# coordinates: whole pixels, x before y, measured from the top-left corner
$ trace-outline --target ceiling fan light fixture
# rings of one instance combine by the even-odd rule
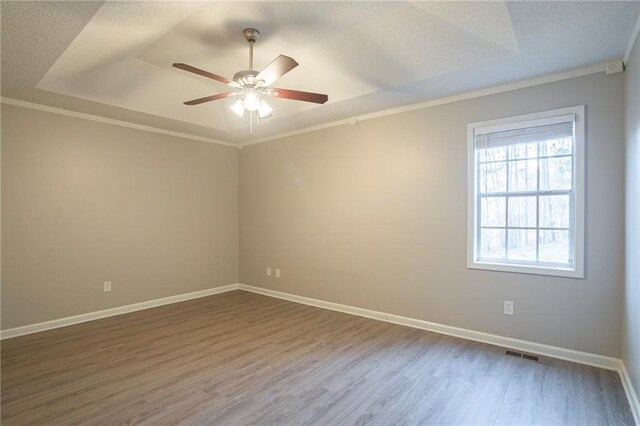
[[[241,117],[245,116],[244,115],[245,109],[244,101],[242,99],[238,99],[230,108],[234,113]]]
[[[253,134],[253,123],[259,124],[260,119],[271,117],[272,108],[262,98],[267,96],[319,104],[325,104],[328,99],[328,95],[287,89],[279,89],[270,87],[281,77],[299,65],[293,58],[283,55],[279,55],[261,71],[254,71],[253,66],[253,46],[260,34],[258,30],[251,28],[247,28],[243,32],[245,38],[249,45],[249,69],[236,72],[232,80],[183,63],[174,63],[173,67],[214,80],[232,87],[238,90],[221,93],[184,102],[185,105],[196,105],[233,96],[240,97],[229,108],[236,114],[241,117],[249,110],[249,133]]]
[[[249,111],[253,112],[258,110],[261,104],[261,100],[257,92],[253,89],[248,89],[244,97],[244,108]]]
[[[260,118],[264,118],[268,117],[271,113],[272,112],[272,108],[263,100],[261,100],[259,110],[258,108],[258,113]]]

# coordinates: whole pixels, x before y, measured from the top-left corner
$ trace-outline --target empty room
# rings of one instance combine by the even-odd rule
[[[1,1],[0,208],[0,418],[2,425],[570,425],[640,425],[640,1]]]

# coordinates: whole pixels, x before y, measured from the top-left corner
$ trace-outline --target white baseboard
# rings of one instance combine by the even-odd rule
[[[640,426],[640,405],[623,361],[620,359],[548,345],[517,339],[466,329],[375,311],[277,291],[243,284],[239,284],[239,289],[246,291],[281,299],[331,310],[425,330],[461,338],[490,344],[583,364],[616,371],[619,373],[636,425]]]
[[[629,403],[636,425],[640,425],[640,404],[637,393],[635,391],[632,383],[627,371],[626,367],[623,362],[620,371],[621,380],[626,394],[628,399]]]
[[[620,359],[568,349],[461,328],[355,307],[262,288],[243,284],[232,284],[224,286],[152,300],[108,309],[0,331],[0,339],[7,339],[62,327],[151,308],[236,290],[241,290],[290,301],[359,316],[411,327],[508,348],[607,369],[618,371],[636,424],[640,426],[640,404],[624,364]]]
[[[239,289],[239,284],[231,284],[224,286],[216,287],[205,290],[187,293],[133,304],[102,310],[44,322],[4,330],[0,331],[0,339],[7,339],[53,329],[113,316],[170,304],[222,293]]]
[[[241,283],[238,289],[313,306],[374,319],[457,337],[523,351],[611,370],[620,371],[622,364],[620,359],[558,347],[517,339],[451,326],[356,307],[286,293],[247,285]]]
[[[240,289],[246,291],[313,306],[374,319],[448,335],[537,354],[617,371],[624,372],[626,382],[625,386],[629,387],[630,383],[622,362],[620,359],[527,341],[452,326],[351,306],[301,296],[243,284],[233,284],[224,286],[152,300],[73,316],[4,330],[0,331],[0,339],[5,339],[62,327],[70,325],[151,308],[212,295]],[[632,393],[636,401],[635,393]]]

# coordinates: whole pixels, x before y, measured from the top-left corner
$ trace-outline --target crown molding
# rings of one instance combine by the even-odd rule
[[[481,97],[550,83],[572,78],[594,74],[606,71],[606,63],[600,63],[576,69],[503,84],[450,96],[435,99],[418,103],[389,109],[312,126],[244,142],[236,143],[168,130],[121,120],[112,119],[96,115],[85,113],[4,97],[0,98],[2,103],[74,117],[99,122],[182,138],[234,147],[239,149],[243,147],[339,126],[348,125],[354,125],[358,122],[407,112]],[[639,18],[630,46],[631,48],[640,28],[640,18]]]
[[[252,141],[239,143],[239,147],[243,147],[311,132],[328,128],[340,126],[349,124],[354,126],[358,122],[402,113],[481,97],[526,88],[550,83],[568,79],[590,75],[606,71],[606,63],[600,63],[576,69],[503,84],[450,96],[435,99],[405,106],[380,111],[346,119],[339,120],[315,126],[305,128],[262,138]]]
[[[138,124],[132,122],[108,118],[100,116],[41,104],[5,97],[1,97],[0,102],[4,104],[22,107],[62,115],[123,127],[182,138],[198,141],[234,147],[239,147],[234,143],[185,133],[172,131],[156,127]]]

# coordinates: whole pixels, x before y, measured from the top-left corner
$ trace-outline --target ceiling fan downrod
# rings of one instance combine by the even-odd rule
[[[245,38],[249,44],[249,70],[253,72],[253,45],[257,40],[260,36],[260,32],[254,28],[247,28],[243,30],[243,34]]]

